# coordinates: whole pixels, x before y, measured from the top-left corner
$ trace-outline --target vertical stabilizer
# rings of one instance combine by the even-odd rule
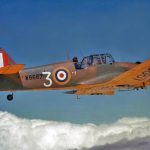
[[[7,66],[16,64],[14,60],[6,53],[4,49],[0,48],[0,68],[5,67]]]

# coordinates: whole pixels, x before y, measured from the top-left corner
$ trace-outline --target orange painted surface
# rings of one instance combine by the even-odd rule
[[[148,60],[143,63],[139,65],[134,65],[134,67],[128,71],[120,75],[115,77],[115,78],[108,82],[100,84],[91,85],[85,86],[87,85],[80,85],[75,88],[78,90],[77,94],[81,95],[93,93],[93,92],[98,93],[103,93],[105,95],[113,95],[116,88],[120,85],[124,86],[125,89],[129,87],[128,86],[134,87],[136,88],[143,87],[143,83],[145,83],[146,87],[148,85],[150,85],[150,60]],[[106,91],[104,90],[107,89]]]
[[[11,65],[4,67],[0,68],[0,74],[13,74],[17,73],[24,68],[24,64],[18,64],[16,65]]]

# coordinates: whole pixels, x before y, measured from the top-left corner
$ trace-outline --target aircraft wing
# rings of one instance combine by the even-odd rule
[[[23,64],[17,64],[13,65],[10,65],[3,67],[0,68],[0,74],[13,74],[17,73],[24,68],[25,65]]]
[[[146,81],[146,86],[149,86],[150,84],[150,79],[147,83]]]
[[[134,87],[136,88],[141,87],[145,85],[147,85],[150,80],[150,60],[148,60],[143,63],[136,66],[130,70],[125,72],[125,73],[122,74],[113,79],[109,82],[106,83],[106,86],[118,87],[125,86]]]
[[[146,86],[150,85],[150,60],[148,60],[140,64],[129,70],[116,77],[110,81],[105,83],[93,85],[89,85],[84,87],[85,88],[80,87],[78,88],[76,94],[80,94],[78,95],[82,94],[80,93],[85,94],[83,93],[88,94],[86,93],[91,94],[100,93],[106,95],[113,95],[116,88],[117,89],[127,89],[131,88],[133,89],[144,88]]]

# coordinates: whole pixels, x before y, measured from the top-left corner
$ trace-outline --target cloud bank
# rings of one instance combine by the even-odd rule
[[[150,148],[150,137],[145,137],[147,138],[141,138],[135,139],[131,141],[124,140],[126,139],[120,141],[116,143],[106,145],[102,146],[97,146],[87,149],[86,148],[82,150],[149,150]]]
[[[124,118],[112,124],[106,125],[82,124],[84,125],[75,124],[64,122],[59,122],[39,120],[32,120],[19,118],[9,113],[5,112],[0,112],[0,150],[34,150],[32,149],[41,150],[59,150],[86,149],[96,150],[101,148],[105,149],[106,145],[108,150],[111,145],[111,147],[119,145],[124,141],[129,142],[133,141],[138,144],[136,139],[137,139],[143,142],[144,139],[149,139],[150,135],[150,118]],[[127,148],[122,150],[128,150]],[[124,145],[127,144],[123,142]]]

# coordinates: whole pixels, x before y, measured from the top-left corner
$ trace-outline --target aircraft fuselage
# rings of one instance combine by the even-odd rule
[[[64,62],[53,64],[42,66],[30,68],[25,69],[20,71],[19,73],[10,75],[0,75],[1,76],[1,80],[0,85],[1,83],[0,90],[2,91],[6,91],[27,90],[32,90],[32,89],[36,90],[40,90],[71,89],[76,89],[77,85],[84,86],[93,84],[97,84],[106,82],[110,80],[116,76],[130,69],[136,65],[135,63],[124,63],[104,64],[92,65],[86,68],[82,69],[75,69],[74,64],[72,61],[68,61]]]

